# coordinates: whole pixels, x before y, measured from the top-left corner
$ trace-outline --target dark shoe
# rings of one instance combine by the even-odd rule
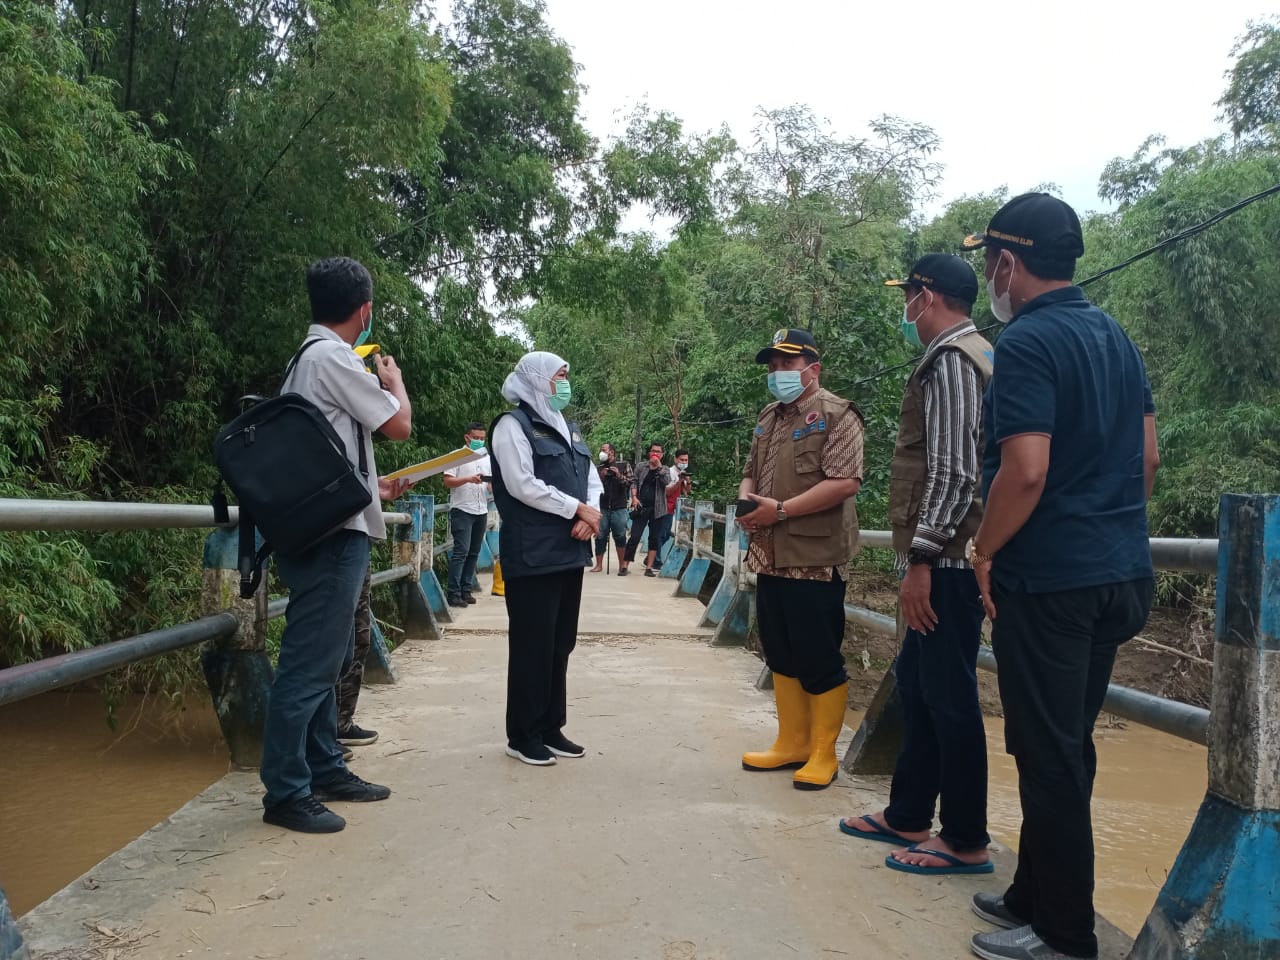
[[[354,759],[354,752],[349,747],[341,746],[344,763]]]
[[[985,960],[1078,960],[1055,949],[1043,942],[1029,924],[1015,928],[992,933],[975,935],[970,942],[974,953]],[[1093,960],[1093,958],[1079,958],[1079,960]]]
[[[329,802],[369,802],[387,799],[391,793],[389,787],[373,784],[365,781],[347,769],[342,775],[324,784],[313,784],[313,795],[319,800]]]
[[[343,830],[346,824],[345,819],[326,808],[314,795],[310,794],[269,807],[264,810],[263,819],[265,823],[304,833],[334,833]]]
[[[650,568],[646,568],[644,575],[646,577],[652,578],[658,575],[654,569]]]
[[[625,568],[620,568],[617,574],[620,577],[628,575],[628,570]]]
[[[356,723],[351,723],[347,727],[339,729],[337,737],[338,744],[346,746],[368,745],[375,743],[379,737],[377,732],[361,728]]]
[[[574,758],[582,758],[585,754],[585,748],[567,739],[561,732],[557,732],[544,738],[544,744],[549,751],[557,757]]]
[[[466,592],[462,598],[465,604],[470,605],[476,604],[478,602],[472,594]]]
[[[1006,906],[1003,894],[977,893],[972,898],[971,907],[974,914],[986,921],[1004,929],[1012,929],[1027,925],[1027,921],[1017,915]]]
[[[519,748],[508,745],[505,752],[507,756],[512,757],[528,764],[541,766],[552,765],[556,763],[555,757],[547,747],[541,744],[537,744]]]
[[[467,606],[466,601],[460,596],[454,595],[450,595],[447,599],[448,606],[458,608],[462,608]]]

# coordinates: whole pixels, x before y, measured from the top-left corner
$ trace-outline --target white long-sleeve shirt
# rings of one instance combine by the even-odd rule
[[[576,514],[580,502],[576,497],[547,484],[534,475],[533,451],[528,439],[514,418],[508,416],[500,419],[490,438],[491,453],[501,466],[503,480],[508,491],[513,497],[531,508],[569,519]],[[598,505],[603,488],[594,464],[588,468],[586,504]]]

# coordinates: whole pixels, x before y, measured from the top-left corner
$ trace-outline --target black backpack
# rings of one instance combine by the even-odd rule
[[[282,393],[268,400],[258,396],[241,397],[241,402],[253,404],[219,431],[213,445],[214,459],[224,481],[234,493],[239,505],[239,554],[240,592],[243,599],[253,596],[261,580],[263,562],[271,551],[287,555],[307,549],[338,529],[372,502],[362,427],[357,422],[358,470],[349,462],[341,438],[319,408],[297,393]],[[287,366],[282,385],[286,384],[303,353],[322,338],[304,342]],[[215,513],[226,523],[225,499],[215,493]],[[265,542],[257,548],[256,527]]]

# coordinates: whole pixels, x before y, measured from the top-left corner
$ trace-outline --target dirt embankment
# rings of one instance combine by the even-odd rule
[[[1121,647],[1111,682],[1160,696],[1208,707],[1212,677],[1213,634],[1211,620],[1201,611],[1158,606],[1139,637]],[[850,706],[856,709],[866,708],[896,653],[897,642],[893,639],[851,625],[846,628],[844,651],[850,677]],[[897,595],[897,576],[872,571],[854,570],[846,594],[846,602],[893,616]],[[996,676],[979,670],[980,693],[985,713],[992,716],[1002,716]],[[990,623],[984,627],[984,636],[989,637]]]

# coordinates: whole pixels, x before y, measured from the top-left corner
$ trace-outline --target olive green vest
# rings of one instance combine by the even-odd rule
[[[916,369],[908,380],[901,409],[899,428],[891,467],[889,509],[889,519],[895,551],[903,555],[909,550],[915,533],[928,476],[928,458],[923,377],[945,350],[958,350],[977,368],[984,389],[992,374],[992,345],[976,331],[964,334],[930,354]],[[983,509],[980,488],[976,486],[972,503],[941,555],[950,558],[964,558],[966,542],[976,533],[982,518]],[[975,467],[980,471],[982,452],[982,424],[979,416],[978,463]]]
[[[856,553],[858,542],[858,522],[853,496],[822,512],[793,517],[773,527],[773,568],[843,566]],[[801,421],[792,435],[780,439],[769,496],[781,501],[799,495],[827,478],[821,468],[823,451],[831,430],[847,416],[865,420],[855,404],[821,388],[818,392],[818,419],[809,425]],[[760,476],[767,445],[773,435],[774,417],[780,404],[774,403],[762,409],[756,430],[760,440],[755,444],[751,469],[753,478]]]

